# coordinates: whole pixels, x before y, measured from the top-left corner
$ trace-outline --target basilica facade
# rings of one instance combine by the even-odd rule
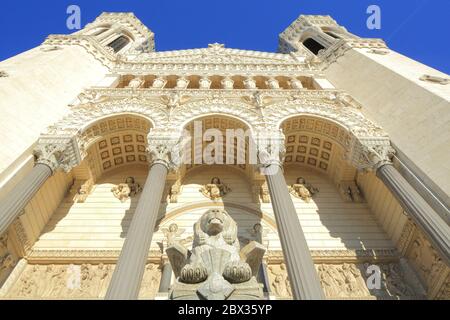
[[[104,13],[80,31],[67,35],[51,35],[39,46],[0,63],[1,150],[0,157],[0,299],[450,299],[450,229],[449,225],[450,157],[450,81],[448,76],[391,50],[383,40],[362,38],[350,33],[329,16],[301,16],[280,34],[278,53],[234,49],[218,42],[199,49],[155,51],[154,34],[131,13]]]

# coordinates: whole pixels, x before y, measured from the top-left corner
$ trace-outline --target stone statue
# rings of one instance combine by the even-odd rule
[[[94,184],[93,179],[87,179],[86,181],[82,182],[76,182],[72,188],[76,189],[75,193],[71,189],[71,193],[74,193],[73,199],[74,203],[84,203],[91,192],[93,188]]]
[[[261,285],[257,283],[256,276],[265,251],[262,245],[254,241],[248,244],[241,251],[237,235],[237,224],[224,209],[210,209],[194,224],[194,241],[191,252],[176,242],[166,250],[168,256],[174,272],[177,278],[170,292],[170,299],[189,299],[194,300],[203,299],[210,300],[245,299],[261,299],[263,294]]]
[[[296,183],[289,187],[288,188],[290,192],[290,193],[306,202],[310,202],[310,201],[315,194],[319,192],[319,190],[308,183],[306,181],[303,177],[298,177]]]
[[[166,238],[167,246],[168,247],[172,246],[176,241],[176,240],[180,235],[184,233],[185,229],[181,228],[180,229],[176,223],[171,223],[168,228],[163,228],[162,231],[164,234]]]
[[[230,192],[232,190],[225,184],[220,182],[222,181],[217,177],[213,177],[211,180],[211,183],[205,185],[201,187],[200,192],[205,196],[209,198],[214,201],[215,201],[221,198]]]
[[[361,192],[355,181],[342,181],[339,185],[339,191],[344,201],[349,202],[354,202],[359,203],[364,202]]]
[[[136,89],[141,87],[143,85],[144,81],[145,80],[141,77],[134,77],[129,83],[127,87],[130,88]]]
[[[118,185],[112,188],[111,191],[116,198],[123,202],[136,195],[142,191],[142,187],[136,182],[134,177],[130,177],[126,178],[125,183],[121,183]]]

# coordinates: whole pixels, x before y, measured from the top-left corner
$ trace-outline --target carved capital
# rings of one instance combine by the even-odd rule
[[[285,147],[285,137],[280,129],[272,129],[262,128],[256,132],[255,141],[257,150],[258,160],[260,166],[262,170],[266,169],[275,165],[281,167],[283,163],[286,150]],[[268,174],[267,172],[263,172],[263,174]]]
[[[176,170],[182,165],[182,156],[186,140],[181,134],[180,130],[172,129],[151,129],[148,135],[148,151],[151,157],[151,164],[159,163],[164,165],[170,170]]]
[[[392,164],[391,160],[395,152],[391,145],[388,137],[378,137],[376,138],[355,138],[352,147],[348,151],[346,156],[347,160],[359,170],[366,171],[374,170],[375,171],[382,166],[386,164]]]
[[[78,144],[75,137],[63,137],[42,135],[39,139],[38,143],[33,152],[36,159],[36,163],[46,164],[52,170],[53,174],[56,170],[61,169],[67,172],[80,163],[82,159]]]

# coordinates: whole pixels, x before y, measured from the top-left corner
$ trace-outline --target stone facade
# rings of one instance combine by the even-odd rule
[[[83,29],[71,35],[50,35],[41,46],[0,63],[2,125],[5,145],[0,152],[0,212],[0,226],[5,230],[0,236],[0,297],[6,299],[113,299],[118,298],[161,299],[186,297],[196,291],[211,298],[236,298],[240,295],[262,299],[449,299],[449,216],[445,209],[449,177],[447,155],[440,151],[450,137],[444,133],[429,141],[425,132],[433,126],[417,119],[393,127],[391,113],[400,116],[417,115],[424,104],[436,102],[436,112],[449,105],[448,76],[409,61],[410,70],[421,69],[421,76],[410,80],[401,65],[402,81],[408,92],[417,87],[429,89],[420,99],[405,98],[410,111],[394,112],[386,100],[387,113],[374,113],[378,105],[367,93],[363,60],[381,78],[380,64],[390,72],[398,72],[392,61],[404,61],[381,40],[358,38],[328,16],[301,16],[280,35],[280,53],[231,49],[215,42],[206,48],[160,52],[154,50],[154,34],[131,13],[104,13]],[[225,212],[235,227],[232,242],[224,231],[223,243],[205,244],[195,223],[211,211]],[[214,140],[185,139],[186,132],[194,136],[198,125],[232,142],[230,149],[214,149],[213,157],[228,163],[206,163],[202,157]],[[214,247],[203,251],[227,257],[219,267],[207,263],[203,269],[186,257],[202,245]],[[424,154],[403,132],[416,123],[419,127],[417,139],[437,160],[424,162]],[[388,186],[379,176],[385,166],[395,166],[400,174],[392,176]],[[7,110],[12,104],[21,115],[21,124],[16,126]],[[213,282],[212,273],[221,278],[222,291],[202,286]],[[402,103],[389,89],[379,87],[380,96]],[[229,129],[249,135],[240,142],[226,135]],[[325,48],[316,54],[305,43],[310,38]],[[229,245],[242,254],[228,265]],[[125,285],[124,270],[134,270],[132,285]],[[423,202],[414,212],[408,212],[412,201],[420,197]],[[120,49],[110,45],[119,36],[127,39]],[[449,119],[448,108],[439,114],[440,125]],[[282,167],[282,174],[267,178],[272,168]],[[66,63],[75,57],[80,63],[76,70]],[[435,217],[431,226],[423,223],[423,215]],[[299,279],[308,282],[309,290],[299,290]],[[243,262],[242,253],[261,252]],[[288,220],[280,219],[280,211],[291,213]],[[349,82],[356,74],[361,80],[356,85]],[[250,161],[254,143],[257,162]],[[408,157],[405,168],[399,168],[399,161]],[[141,231],[150,238],[139,243]],[[185,258],[177,261],[173,248]],[[135,257],[127,262],[121,256]],[[129,292],[121,296],[116,289]],[[296,249],[291,243],[303,243]],[[413,191],[402,186],[409,183]]]

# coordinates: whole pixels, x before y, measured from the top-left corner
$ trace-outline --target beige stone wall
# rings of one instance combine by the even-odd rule
[[[238,223],[241,240],[251,239],[251,231],[254,224],[260,222],[267,231],[268,250],[282,250],[276,232],[276,227],[270,203],[255,203],[251,184],[245,173],[231,168],[217,166],[194,169],[183,179],[180,193],[176,203],[168,202],[162,204],[160,216],[161,220],[158,230],[154,235],[150,250],[159,250],[165,240],[164,229],[174,222],[184,231],[180,237],[192,239],[192,228],[195,221],[211,206],[224,206]],[[99,180],[84,203],[73,203],[73,195],[69,194],[59,206],[44,229],[33,250],[100,250],[104,249],[117,250],[121,248],[139,197],[131,198],[123,203],[110,192],[112,187],[123,182],[127,176],[133,176],[142,185],[146,177],[146,169],[131,168],[119,168]],[[315,250],[353,249],[368,248],[392,248],[393,244],[377,223],[377,219],[370,211],[367,203],[349,203],[343,201],[336,188],[325,175],[321,175],[310,169],[297,167],[286,170],[287,183],[292,184],[300,175],[320,190],[309,204],[296,197],[292,197],[310,249]],[[232,190],[220,201],[215,203],[200,192],[200,188],[216,176]]]
[[[7,72],[9,76],[0,79],[0,109],[1,117],[0,122],[2,129],[2,147],[0,151],[0,188],[4,187],[5,179],[20,166],[25,159],[18,159],[22,156],[29,156],[33,145],[43,130],[58,120],[69,112],[68,104],[74,101],[83,88],[94,85],[103,78],[108,69],[98,61],[83,48],[78,46],[70,46],[51,51],[45,51],[38,47],[1,62],[0,63],[0,70]]]
[[[448,150],[450,143],[450,86],[423,82],[418,79],[425,74],[447,78],[447,75],[392,51],[386,55],[380,55],[368,53],[369,49],[353,49],[347,52],[325,70],[326,77],[339,89],[344,90],[357,99],[363,105],[362,112],[368,117],[386,130],[397,147],[447,194],[450,194],[450,156]]]

